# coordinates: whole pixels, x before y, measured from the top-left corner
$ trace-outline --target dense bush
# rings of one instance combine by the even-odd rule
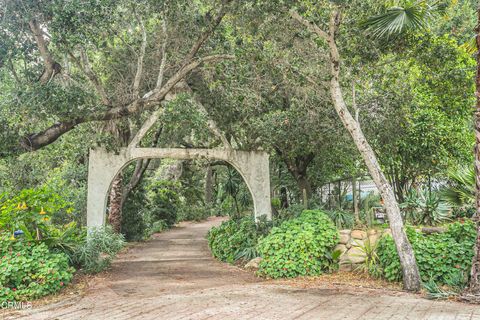
[[[305,210],[305,206],[302,204],[292,204],[287,208],[278,210],[278,211],[275,216],[275,221],[283,221],[298,217]]]
[[[122,212],[122,218],[121,231],[127,241],[141,241],[148,237],[148,226],[150,218],[148,207],[148,202],[143,188],[138,188],[131,192],[125,202]]]
[[[71,280],[74,269],[69,266],[67,254],[51,252],[48,248],[45,243],[39,243],[32,241],[13,239],[4,234],[0,239],[0,302],[9,301],[22,301],[37,298],[58,291]]]
[[[338,231],[329,217],[323,212],[316,210],[306,210],[297,218],[285,221],[278,227],[274,227],[271,231],[269,235],[259,241],[257,248],[263,259],[260,264],[259,274],[273,278],[317,275],[336,267],[332,257],[332,252],[339,239]]]
[[[89,236],[77,249],[74,254],[74,262],[83,268],[86,273],[96,273],[101,271],[108,267],[111,261],[120,250],[124,247],[125,243],[123,235],[114,233],[110,226],[99,228],[89,230]]]
[[[151,226],[147,229],[149,234],[151,235],[155,233],[159,233],[163,231],[168,229],[169,227],[164,220],[160,220],[153,222]]]
[[[240,259],[248,259],[256,256],[256,246],[259,238],[267,233],[269,229],[268,224],[269,223],[263,222],[256,224],[253,217],[249,216],[239,219],[234,219],[224,222],[218,227],[214,227],[209,231],[207,236],[210,248],[214,257],[222,261],[232,263]]]
[[[198,206],[184,206],[179,210],[178,215],[178,221],[202,221],[213,215],[214,210],[211,208],[204,206],[200,206],[196,205]]]
[[[446,233],[441,233],[426,235],[416,231],[412,227],[407,228],[407,235],[413,247],[419,268],[422,281],[426,282],[431,280],[439,284],[447,284],[460,273],[467,275],[470,269],[473,255],[473,249],[476,233],[474,224],[470,221],[464,222],[456,222],[449,225]],[[402,278],[400,263],[396,249],[393,240],[392,236],[384,236],[379,242],[377,247],[379,260],[383,277],[391,281],[400,281]]]
[[[179,185],[173,182],[164,180],[159,180],[151,183],[147,189],[147,194],[149,209],[152,216],[152,220],[156,221],[160,220],[164,220],[169,227],[174,225],[177,221],[177,214],[180,203],[178,192]]]
[[[25,189],[20,191],[14,195],[0,194],[0,230],[12,233],[17,230],[21,230],[28,240],[39,240],[50,237],[50,233],[55,231],[55,226],[52,225],[52,218],[59,213],[70,214],[72,210],[69,203],[63,200],[61,196],[47,188],[38,188],[34,189]]]
[[[162,221],[166,224],[168,228],[174,225],[177,221],[178,210],[181,204],[177,191],[178,187],[176,183],[164,180],[153,180],[147,184],[142,185],[130,193],[124,206],[122,212],[122,231],[127,241],[140,241],[149,237],[152,233],[151,228],[157,221]]]

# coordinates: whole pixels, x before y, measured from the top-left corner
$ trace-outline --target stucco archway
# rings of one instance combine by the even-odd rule
[[[87,223],[88,227],[104,226],[105,222],[108,191],[115,176],[127,165],[134,160],[149,158],[169,158],[181,160],[201,159],[222,160],[231,164],[241,175],[250,191],[253,200],[255,217],[258,218],[264,214],[269,221],[271,217],[270,185],[269,168],[269,155],[262,151],[241,151],[230,149],[193,149],[171,148],[125,148],[116,153],[110,153],[100,148],[90,150],[89,162],[87,208]]]

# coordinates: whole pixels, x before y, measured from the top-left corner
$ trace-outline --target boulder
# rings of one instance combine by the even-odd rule
[[[365,261],[366,257],[365,253],[357,247],[353,247],[344,255],[345,257],[345,259],[347,259],[353,264],[357,264],[362,263]]]
[[[351,237],[347,234],[340,234],[340,236],[339,243],[342,244],[347,244],[349,242],[350,238]]]
[[[339,271],[344,272],[348,272],[352,271],[352,264],[349,262],[345,262],[347,263],[340,263],[339,266]]]
[[[381,234],[373,234],[375,235],[370,235],[368,239],[369,239],[371,245],[375,245],[381,237]]]
[[[344,230],[340,230],[339,233],[342,234],[350,235],[351,234],[351,230],[349,229],[342,229]]]
[[[353,230],[351,234],[351,237],[355,239],[366,239],[367,237],[367,233],[365,231],[361,230]]]
[[[245,265],[245,269],[249,270],[254,271],[258,270],[260,262],[262,261],[262,259],[261,257],[257,257],[251,260]]]
[[[347,250],[347,249],[346,245],[342,244],[338,244],[334,249],[334,251],[335,251],[339,250],[342,254],[343,255]]]
[[[364,240],[356,239],[352,239],[351,244],[352,247],[363,247],[364,245]]]
[[[371,229],[367,231],[367,235],[370,236],[377,234],[379,231],[375,229]]]

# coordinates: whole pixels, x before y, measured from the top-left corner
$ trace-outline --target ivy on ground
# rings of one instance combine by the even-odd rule
[[[9,301],[23,301],[38,298],[56,292],[71,281],[75,269],[69,266],[67,254],[61,253],[57,253],[51,252],[45,244],[20,240],[11,240],[5,235],[0,238],[0,302]]]
[[[465,276],[469,273],[473,256],[473,250],[476,233],[474,222],[467,220],[464,222],[456,222],[449,225],[446,232],[427,235],[417,231],[411,227],[407,227],[407,235],[412,245],[414,250],[422,281],[426,282],[431,280],[439,284],[448,284],[451,279],[457,277],[460,272]],[[402,281],[402,273],[399,258],[392,237],[389,235],[383,237],[379,242],[377,250],[383,277],[390,281]]]
[[[332,252],[339,239],[338,231],[332,221],[325,212],[314,210],[305,210],[299,217],[286,221],[279,226],[272,229],[269,235],[259,241],[257,248],[260,254],[263,258],[259,266],[258,274],[272,278],[304,276],[314,276],[336,268],[337,264],[332,257]]]

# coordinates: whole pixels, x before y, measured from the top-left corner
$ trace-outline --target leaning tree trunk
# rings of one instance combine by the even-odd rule
[[[477,60],[476,85],[476,99],[475,126],[475,136],[476,140],[475,147],[475,162],[476,184],[476,211],[474,218],[476,223],[477,235],[474,247],[474,254],[471,271],[469,288],[471,292],[480,294],[480,3],[477,12],[477,18],[478,20],[476,30]]]
[[[108,220],[114,231],[114,232],[119,233],[121,232],[122,214],[122,200],[123,178],[122,173],[119,173],[115,178],[112,183],[111,190],[109,196],[109,207]]]
[[[330,20],[328,33],[302,17],[296,12],[292,10],[292,17],[323,39],[328,43],[330,59],[330,65],[331,77],[330,86],[331,96],[335,109],[343,124],[350,134],[364,161],[384,201],[393,237],[402,268],[404,288],[410,291],[418,291],[420,288],[420,277],[418,268],[413,250],[404,230],[400,210],[393,191],[384,174],[373,150],[367,141],[359,125],[352,116],[345,103],[339,81],[340,73],[340,58],[335,38],[340,22],[340,13],[333,9]]]
[[[402,267],[403,275],[403,282],[406,290],[417,291],[420,289],[420,276],[414,253],[412,247],[407,238],[404,228],[400,210],[393,191],[384,174],[373,150],[364,135],[359,125],[352,116],[347,107],[344,100],[339,81],[340,69],[340,58],[335,39],[335,34],[337,30],[339,22],[339,14],[334,11],[330,24],[330,28],[327,41],[330,49],[331,78],[330,85],[331,96],[335,109],[343,124],[349,132],[352,137],[355,144],[365,162],[371,176],[376,185],[385,204],[387,214],[390,226]]]

